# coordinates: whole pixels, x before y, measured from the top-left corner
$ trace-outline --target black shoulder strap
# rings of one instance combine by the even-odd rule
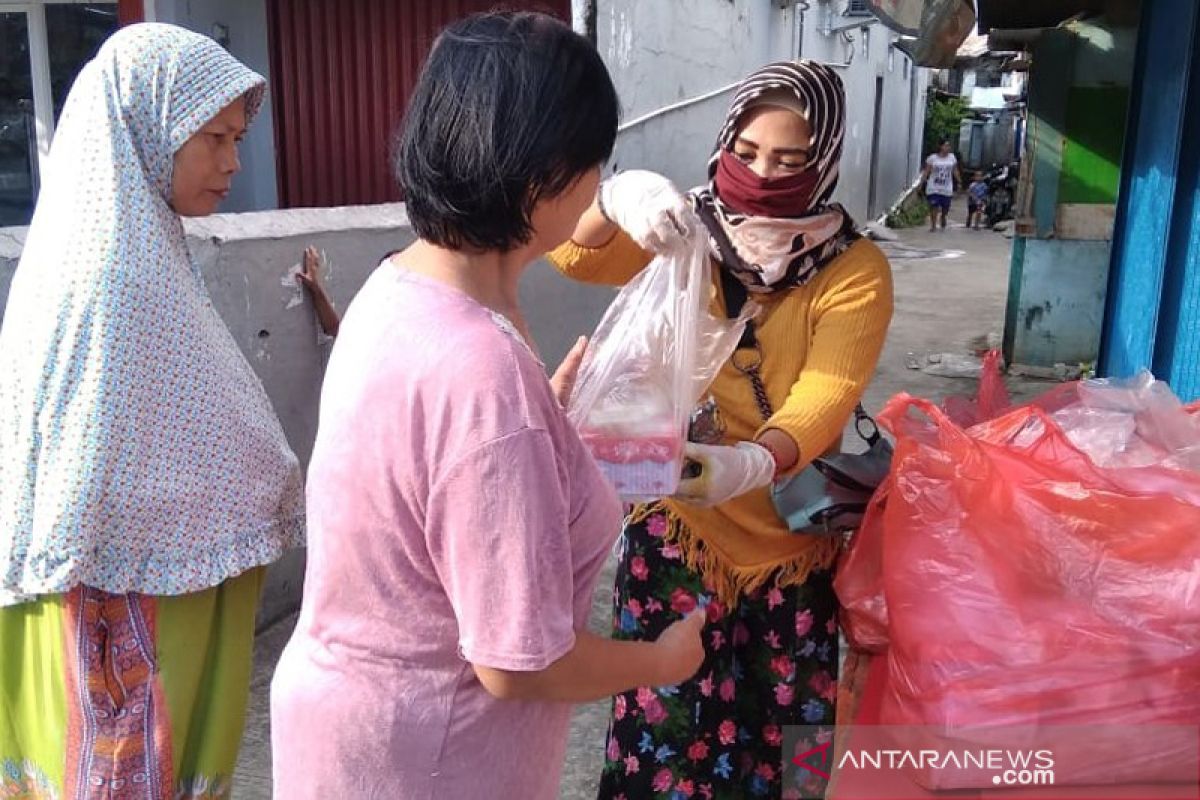
[[[725,232],[718,222],[710,205],[704,202],[698,202],[697,213],[717,245],[723,264],[744,265]],[[740,314],[748,298],[748,292],[745,286],[734,274],[732,270],[721,266],[719,270],[727,317],[732,318]],[[872,446],[881,439],[876,423],[859,401],[854,410],[856,428],[860,436]],[[738,349],[758,347],[753,320],[749,320],[738,344]],[[863,431],[864,423],[869,423],[869,434]]]
[[[742,261],[725,232],[718,222],[709,203],[699,202],[698,207],[698,215],[717,245],[722,264],[744,266]],[[727,317],[734,318],[740,314],[748,298],[748,292],[745,286],[730,269],[720,265],[719,270]],[[757,346],[757,341],[753,321],[748,321],[738,345],[739,348],[753,348]]]

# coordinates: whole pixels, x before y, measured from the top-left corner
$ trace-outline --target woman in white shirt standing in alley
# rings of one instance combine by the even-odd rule
[[[939,145],[938,152],[930,155],[927,159],[922,173],[927,201],[930,209],[930,231],[945,229],[949,212],[956,187],[963,182],[957,159],[951,149],[949,140],[943,140]]]

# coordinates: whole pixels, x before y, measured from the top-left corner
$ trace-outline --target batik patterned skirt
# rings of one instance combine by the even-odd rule
[[[27,800],[191,800],[229,797],[245,713],[252,663],[255,617],[265,570],[258,567],[207,590],[180,596],[113,594],[85,586],[0,610],[0,797]]]
[[[838,658],[837,609],[830,570],[813,571],[802,584],[780,587],[774,579],[740,598],[733,609],[723,607],[701,575],[685,565],[678,547],[666,536],[669,526],[664,512],[637,515],[625,528],[614,590],[613,637],[628,640],[654,640],[671,624],[702,604],[708,619],[703,632],[705,660],[694,679],[671,687],[642,687],[614,697],[599,796],[606,799],[724,800],[738,798],[818,797],[824,792],[820,779],[808,773],[805,786],[782,786],[783,726],[803,725],[811,736],[833,735]]]

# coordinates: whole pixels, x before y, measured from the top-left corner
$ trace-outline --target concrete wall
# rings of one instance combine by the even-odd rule
[[[1095,362],[1099,348],[1106,296],[1111,243],[1107,241],[1070,241],[1047,239],[1017,239],[1014,250],[1014,279],[1017,289],[1015,307],[1010,307],[1006,335],[1011,336],[1014,359],[1017,363],[1041,366],[1052,366],[1058,363],[1072,365]]]
[[[324,251],[329,266],[327,286],[336,306],[343,311],[384,255],[409,244],[414,238],[401,204],[337,209],[311,209],[220,215],[187,221],[190,248],[205,277],[213,301],[269,393],[292,447],[306,466],[316,432],[319,391],[330,344],[320,338],[312,309],[291,278],[304,247],[312,243]],[[579,335],[591,333],[614,293],[611,289],[584,286],[563,278],[543,261],[532,265],[522,283],[522,301],[541,356],[553,369]],[[265,625],[293,609],[299,600],[303,571],[303,555],[295,551],[272,567],[259,618]],[[0,228],[0,321],[25,234],[25,228]]]
[[[856,217],[862,220],[886,211],[896,197],[910,185],[920,168],[925,104],[929,78],[929,71],[909,65],[906,55],[890,47],[896,36],[880,24],[853,28],[845,33],[854,39],[848,43],[843,34],[824,35],[821,28],[828,24],[835,28],[857,21],[869,22],[870,18],[846,19],[839,14],[845,3],[835,0],[829,3],[812,3],[810,12],[803,15],[803,31],[800,56],[832,64],[848,64],[840,69],[848,99],[847,140],[842,162],[842,173],[838,197]],[[873,135],[877,125],[879,129],[874,209],[869,207]],[[882,79],[882,105],[878,120],[875,113],[875,98],[878,79]]]
[[[770,33],[780,12],[762,0],[673,0],[669,2],[647,2],[643,0],[600,0],[597,17],[597,45],[613,77],[622,106],[622,119],[626,122],[676,102],[699,96],[740,80],[748,72],[788,53],[772,51]],[[682,188],[690,188],[706,180],[705,165],[731,97],[731,92],[659,117],[620,135],[611,165],[615,169],[648,168],[668,176]]]
[[[880,127],[875,212],[882,212],[907,185],[918,169],[928,71],[905,66],[907,58],[899,52],[888,54],[893,35],[880,25],[869,25],[867,37],[855,26],[850,44],[838,32],[826,36],[821,29],[826,20],[836,27],[854,21],[841,15],[845,1],[811,2],[808,13],[761,0],[673,0],[669,2],[610,0],[598,4],[598,46],[616,82],[626,123],[660,108],[721,89],[768,62],[800,56],[839,66],[848,94],[847,138],[838,197],[859,220],[868,217],[873,134],[877,123]],[[620,134],[611,166],[615,169],[644,168],[664,173],[684,189],[706,180],[705,166],[731,96],[733,91],[659,116]],[[875,119],[876,78],[883,78],[882,113]]]
[[[27,228],[22,227],[0,228],[0,321],[2,321],[4,304],[9,292],[12,277],[18,262],[24,241]]]
[[[270,80],[270,67],[265,0],[155,0],[154,13],[156,21],[172,23],[211,36],[216,24],[224,25],[229,31],[228,50],[249,67]],[[243,170],[235,179],[229,196],[222,207],[231,212],[273,209],[278,207],[274,130],[269,90],[266,101],[240,149]]]

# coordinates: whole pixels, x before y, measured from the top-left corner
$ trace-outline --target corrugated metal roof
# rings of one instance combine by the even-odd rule
[[[276,137],[280,203],[282,207],[338,206],[386,202],[401,199],[389,166],[390,143],[426,55],[437,33],[450,21],[497,6],[493,0],[268,0],[272,92]],[[507,7],[540,9],[570,20],[570,0],[543,0],[531,3],[506,3]]]

